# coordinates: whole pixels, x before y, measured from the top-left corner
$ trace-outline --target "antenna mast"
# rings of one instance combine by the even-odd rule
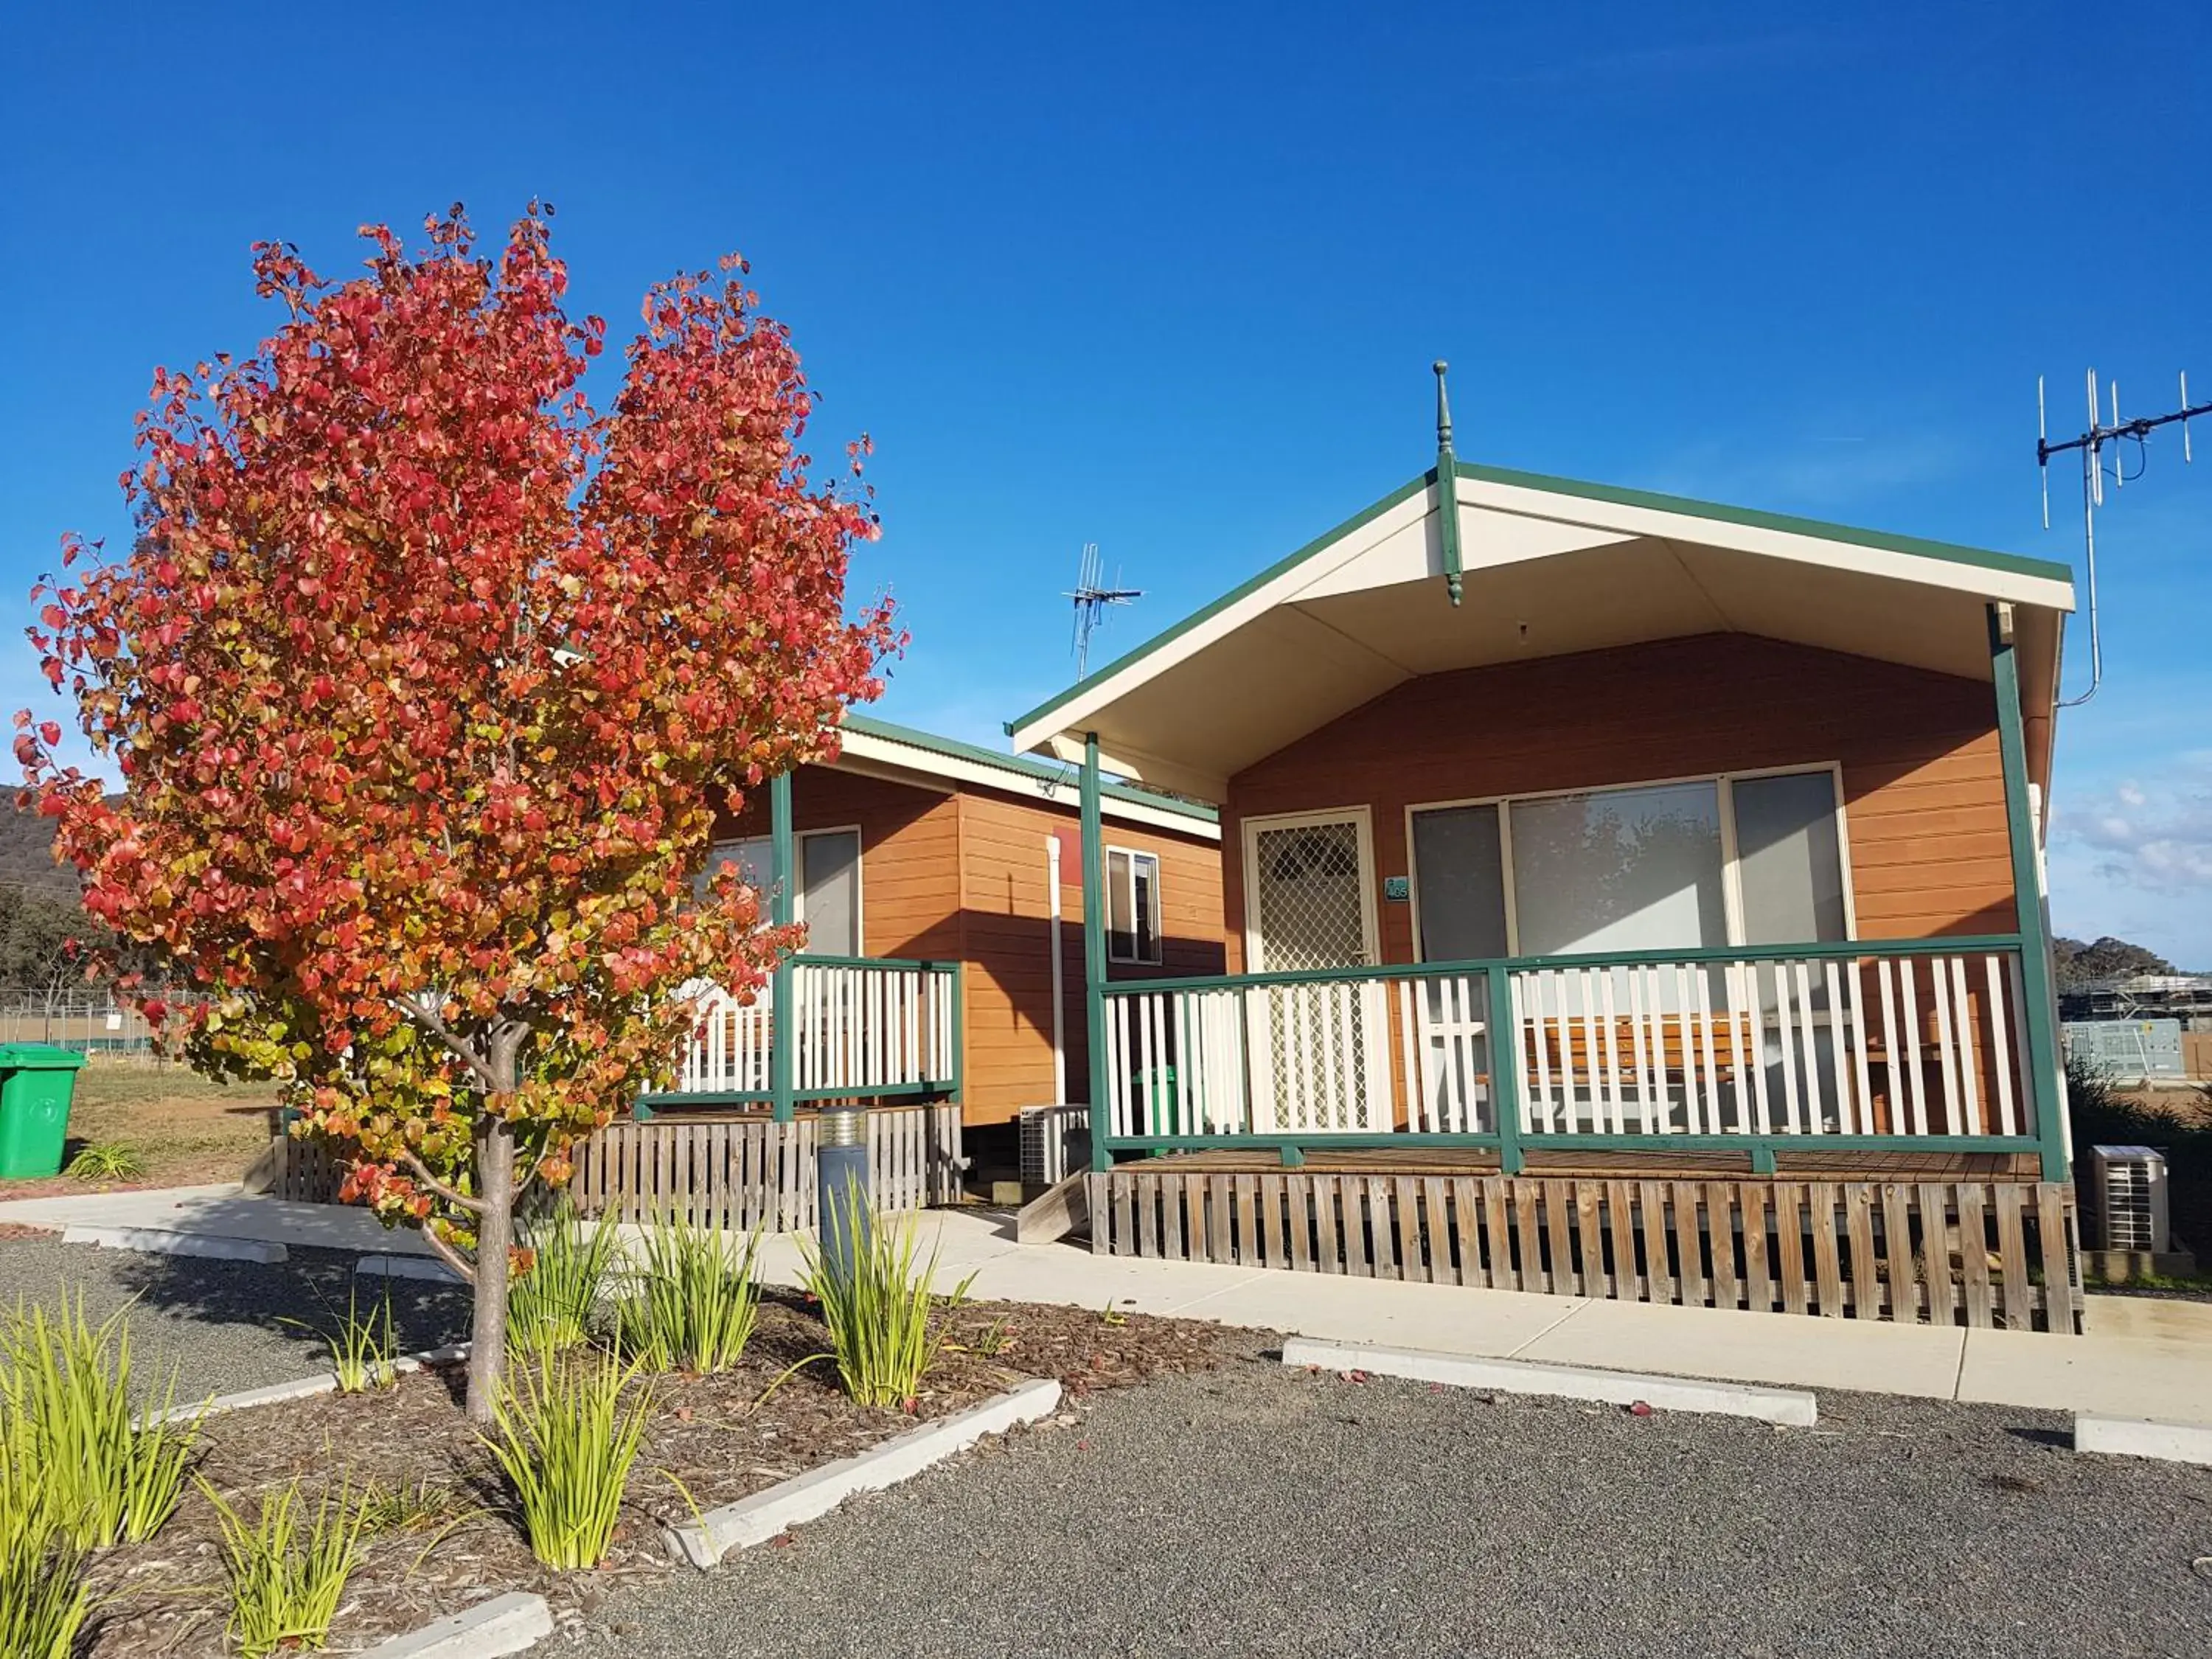
[[[2103,503],[2106,473],[2102,455],[2106,446],[2131,441],[2136,447],[2136,467],[2132,476],[2126,471],[2126,453],[2117,453],[2111,477],[2117,490],[2130,476],[2141,477],[2148,464],[2147,441],[2153,430],[2172,424],[2180,424],[2185,464],[2193,459],[2188,427],[2190,419],[2212,413],[2212,403],[2191,404],[2185,370],[2179,374],[2179,406],[2168,413],[2122,419],[2117,381],[2107,383],[2109,419],[2100,408],[2099,376],[2093,368],[2086,374],[2087,426],[2078,436],[2054,442],[2046,436],[2044,379],[2038,380],[2039,432],[2037,458],[2042,482],[2043,527],[2050,528],[2048,464],[2053,456],[2072,451],[2081,453],[2086,570],[2090,628],[2091,683],[2081,696],[2060,702],[2059,707],[2078,707],[2094,697],[2101,682],[2102,668],[2095,538],[2095,512]]]
[[[1107,586],[1103,579],[1103,562],[1097,543],[1085,544],[1079,561],[1078,586],[1066,596],[1073,600],[1074,613],[1073,647],[1077,663],[1077,679],[1083,679],[1087,671],[1088,651],[1092,634],[1103,625],[1108,607],[1127,605],[1143,596],[1142,591],[1121,586],[1118,569],[1114,585]]]

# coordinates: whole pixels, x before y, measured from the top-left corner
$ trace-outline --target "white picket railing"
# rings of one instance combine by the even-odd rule
[[[1875,945],[1852,953],[1591,963],[1448,964],[1431,969],[1115,985],[1106,998],[1108,1135],[1122,1139],[1363,1133],[1496,1134],[1491,976],[1505,975],[1517,1061],[1514,1127],[1524,1135],[2024,1137],[2035,1134],[2017,949],[1981,945],[1948,952]]]
[[[1953,955],[1897,954],[1518,969],[1510,977],[1514,1015],[1522,1034],[1522,1127],[1526,1133],[2022,1136],[2035,1133],[2021,1066],[2024,1047],[2016,953],[1980,951]]]
[[[820,963],[800,958],[792,965],[792,1087],[796,1094],[818,1096],[916,1089],[955,1081],[957,1064],[955,969],[947,964],[842,959]],[[703,999],[701,1021],[685,1050],[676,1087],[677,1093],[769,1097],[773,1088],[772,1061],[776,1022],[771,984],[764,983],[750,1002],[713,988]]]

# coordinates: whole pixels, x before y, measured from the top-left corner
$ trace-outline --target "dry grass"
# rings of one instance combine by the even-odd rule
[[[267,1144],[277,1102],[273,1088],[214,1083],[179,1066],[140,1060],[94,1059],[78,1076],[70,1121],[68,1155],[91,1143],[121,1143],[137,1154],[144,1175],[125,1182],[88,1182],[66,1176],[36,1181],[0,1182],[0,1200],[236,1181]]]

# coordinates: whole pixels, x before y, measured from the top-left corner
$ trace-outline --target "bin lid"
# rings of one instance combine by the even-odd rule
[[[86,1063],[86,1055],[82,1052],[52,1045],[35,1043],[0,1044],[0,1070],[51,1070],[82,1068]]]

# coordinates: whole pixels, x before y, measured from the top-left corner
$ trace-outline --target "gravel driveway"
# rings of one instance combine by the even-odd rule
[[[2211,1470],[2073,1455],[2063,1419],[2045,1413],[1824,1394],[1818,1431],[1475,1395],[1381,1379],[1364,1383],[1243,1361],[1100,1398],[1074,1425],[1030,1431],[799,1531],[793,1543],[732,1556],[719,1571],[610,1598],[580,1635],[592,1656],[1215,1655],[2004,1655],[2212,1654],[2212,1559]]]
[[[317,1374],[328,1369],[327,1352],[319,1334],[343,1322],[354,1282],[354,1253],[294,1249],[288,1262],[270,1266],[106,1249],[42,1237],[0,1238],[0,1310],[14,1310],[19,1299],[57,1308],[63,1294],[82,1295],[88,1316],[97,1322],[137,1299],[130,1316],[134,1370],[165,1381],[172,1364],[179,1368],[179,1402]],[[417,1351],[465,1337],[468,1322],[467,1295],[459,1288],[412,1280],[391,1280],[394,1329],[402,1352]],[[386,1279],[362,1278],[357,1306],[365,1316],[380,1306]],[[281,1322],[288,1317],[313,1327],[306,1330]]]

